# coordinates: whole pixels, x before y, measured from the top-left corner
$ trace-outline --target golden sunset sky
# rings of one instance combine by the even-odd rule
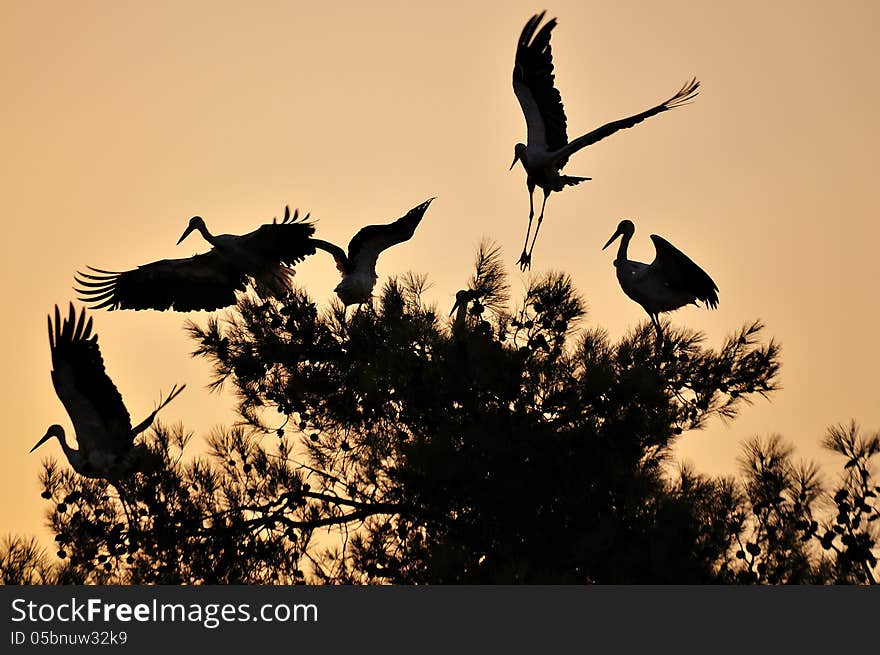
[[[285,204],[313,213],[321,238],[344,244],[362,225],[393,220],[428,197],[437,196],[412,241],[385,253],[379,263],[380,285],[391,273],[426,272],[433,284],[427,296],[447,312],[469,275],[476,245],[485,234],[504,247],[515,298],[527,283],[516,267],[529,210],[523,169],[508,172],[515,142],[525,140],[525,124],[510,84],[516,40],[528,17],[544,8],[559,21],[551,43],[571,138],[609,121],[644,110],[672,95],[692,75],[702,80],[701,94],[692,105],[650,119],[576,154],[565,172],[595,179],[551,197],[534,256],[534,273],[553,268],[569,272],[589,304],[585,325],[602,325],[616,339],[647,318],[642,309],[623,295],[614,276],[613,252],[600,250],[622,217],[638,227],[629,256],[651,262],[651,232],[664,236],[705,268],[721,288],[718,311],[686,307],[671,320],[704,331],[711,345],[755,318],[783,345],[782,391],[744,410],[738,420],[682,435],[678,454],[706,473],[733,473],[742,440],[757,434],[782,433],[803,455],[831,465],[817,445],[827,426],[856,417],[866,429],[880,429],[878,323],[877,188],[880,2],[559,0],[546,6],[523,2],[79,2],[2,0],[0,48],[4,314],[0,334],[4,350],[0,391],[3,421],[0,532],[47,536],[38,475],[42,457],[62,457],[57,442],[27,453],[51,422],[72,428],[51,384],[46,314],[74,298],[72,273],[88,264],[116,271],[208,249],[197,234],[174,246],[191,215],[200,214],[214,233],[244,233],[282,213]],[[174,383],[187,383],[187,390],[159,415],[166,423],[181,422],[200,437],[234,418],[230,396],[207,393],[209,364],[188,357],[193,347],[182,328],[186,317],[204,322],[207,313],[94,312],[106,368],[137,422]],[[339,278],[331,258],[319,255],[298,266],[297,281],[325,304]]]

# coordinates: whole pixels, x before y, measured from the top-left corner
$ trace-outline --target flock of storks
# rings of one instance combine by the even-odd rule
[[[369,303],[377,281],[376,264],[381,251],[411,238],[431,202],[430,198],[390,224],[365,226],[349,241],[347,253],[339,246],[314,238],[315,225],[286,207],[284,217],[244,235],[212,235],[201,217],[193,217],[177,243],[196,230],[213,247],[208,252],[187,258],[160,260],[121,273],[92,268],[75,276],[78,294],[93,309],[173,310],[177,311],[214,310],[235,304],[237,291],[244,291],[249,283],[258,296],[282,298],[290,292],[294,266],[320,249],[331,254],[343,279],[334,290],[344,305]],[[75,428],[79,451],[67,444],[62,426],[53,424],[30,452],[52,438],[57,438],[72,468],[82,476],[118,481],[135,471],[147,471],[158,467],[157,456],[133,440],[150,426],[157,413],[185,388],[176,386],[149,416],[134,427],[117,388],[106,374],[92,323],[83,310],[78,318],[71,303],[68,316],[62,320],[58,307],[48,321],[53,385]],[[544,17],[543,11],[529,19],[518,39],[512,85],[527,122],[527,144],[517,143],[511,171],[519,160],[525,169],[530,200],[529,223],[519,264],[523,271],[531,267],[532,254],[549,194],[590,179],[560,174],[570,156],[585,147],[655,115],[688,103],[698,94],[699,82],[693,79],[668,100],[639,114],[609,123],[569,142],[560,92],[555,88],[550,38],[557,19],[551,19],[538,29]],[[662,345],[664,335],[657,315],[699,301],[714,309],[718,302],[716,283],[697,265],[662,237],[651,235],[657,253],[651,265],[627,259],[627,248],[636,228],[630,220],[622,220],[604,248],[621,238],[615,264],[618,281],[625,294],[642,306],[648,314]],[[529,247],[534,211],[533,194],[536,186],[544,191],[541,209]],[[479,300],[472,292],[463,301]]]

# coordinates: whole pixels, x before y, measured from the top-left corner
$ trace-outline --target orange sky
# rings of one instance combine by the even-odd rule
[[[83,2],[4,3],[1,31],[0,193],[4,206],[4,362],[0,385],[3,422],[0,532],[46,535],[38,479],[41,457],[61,455],[57,442],[27,454],[51,422],[71,426],[52,388],[45,317],[54,304],[73,300],[72,273],[87,264],[118,270],[206,249],[197,236],[174,246],[190,215],[201,214],[213,232],[246,233],[282,210],[285,203],[313,213],[323,238],[344,244],[361,225],[393,219],[429,196],[438,196],[414,238],[379,260],[380,278],[410,269],[430,274],[430,296],[446,310],[469,275],[475,246],[484,234],[499,240],[510,264],[514,294],[526,284],[514,265],[522,245],[528,206],[523,169],[507,172],[515,142],[525,140],[525,127],[510,79],[516,39],[528,16],[544,7],[525,2],[357,3]],[[616,285],[611,252],[599,250],[624,216],[638,226],[630,257],[651,261],[650,233],[663,235],[705,267],[721,289],[717,312],[687,307],[672,320],[705,331],[712,345],[747,321],[760,317],[783,346],[782,392],[745,410],[738,420],[682,436],[680,452],[707,473],[733,472],[741,441],[754,434],[782,433],[805,455],[829,462],[817,445],[827,425],[854,417],[870,430],[880,428],[875,375],[879,369],[877,281],[876,160],[880,145],[877,121],[880,4],[874,2],[586,2],[578,0],[545,7],[560,21],[551,41],[571,137],[665,100],[694,74],[704,83],[695,104],[651,119],[575,155],[565,172],[595,179],[551,197],[535,254],[535,273],[552,267],[569,272],[589,302],[588,323],[603,325],[615,338],[647,317]],[[230,398],[205,392],[210,373],[207,363],[187,357],[193,346],[182,330],[184,314],[103,311],[94,317],[108,371],[138,421],[175,382],[189,386],[160,416],[202,434],[233,418]],[[325,302],[338,279],[330,257],[315,257],[298,267],[298,281]]]

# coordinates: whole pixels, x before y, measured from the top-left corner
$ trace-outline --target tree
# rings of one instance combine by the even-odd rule
[[[600,328],[580,328],[586,307],[567,276],[553,272],[533,280],[517,310],[509,314],[505,279],[497,250],[484,243],[461,310],[452,322],[424,302],[425,278],[411,275],[389,281],[374,305],[347,312],[340,304],[321,311],[303,290],[280,302],[241,297],[235,312],[187,327],[197,346],[194,354],[210,360],[216,372],[214,387],[232,386],[242,424],[210,435],[208,457],[183,459],[188,436],[182,427],[159,426],[146,438],[165,463],[161,470],[113,486],[101,480],[87,480],[47,462],[42,481],[54,507],[49,515],[67,580],[125,583],[648,583],[869,581],[875,537],[866,527],[877,513],[868,470],[878,440],[849,440],[846,494],[828,554],[813,513],[821,494],[814,469],[790,467],[790,452],[778,439],[747,445],[743,480],[711,479],[688,470],[669,473],[671,447],[684,431],[701,428],[714,415],[733,420],[742,404],[773,393],[780,365],[778,344],[762,340],[763,326],[753,321],[726,339],[718,351],[705,347],[701,333],[666,325],[662,347],[646,323],[614,343]]]

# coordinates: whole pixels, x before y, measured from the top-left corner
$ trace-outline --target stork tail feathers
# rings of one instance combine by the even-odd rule
[[[561,176],[561,179],[564,186],[572,186],[577,185],[584,181],[587,181],[593,179],[590,177],[565,176]]]

